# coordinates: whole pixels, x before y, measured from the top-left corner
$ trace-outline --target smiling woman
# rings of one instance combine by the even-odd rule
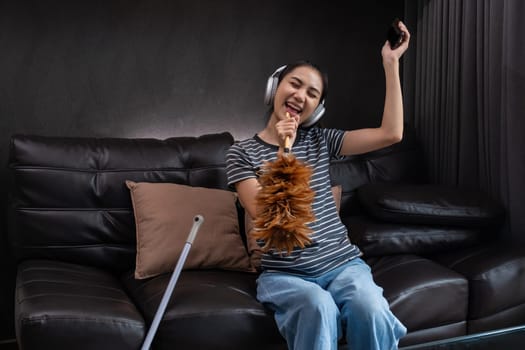
[[[370,267],[360,258],[362,254],[359,248],[350,241],[347,230],[339,216],[333,195],[329,170],[331,158],[369,152],[399,142],[403,133],[403,110],[399,71],[399,60],[408,47],[410,34],[403,23],[399,22],[398,29],[404,33],[402,43],[394,49],[385,41],[381,51],[386,80],[384,108],[380,127],[348,131],[322,128],[314,124],[324,113],[324,104],[328,83],[327,76],[316,66],[307,61],[301,61],[278,68],[268,79],[265,101],[270,107],[270,117],[265,128],[253,137],[233,144],[226,155],[228,184],[236,188],[241,203],[255,225],[251,233],[263,250],[260,265],[262,272],[257,281],[257,299],[273,311],[278,328],[291,349],[309,349],[318,350],[337,349],[338,335],[343,326],[346,333],[346,341],[353,350],[394,349],[407,330],[391,311],[380,287],[373,280]],[[293,162],[282,155],[294,149]]]

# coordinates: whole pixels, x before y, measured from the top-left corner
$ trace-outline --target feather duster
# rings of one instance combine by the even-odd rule
[[[311,243],[311,230],[307,225],[316,219],[311,208],[315,194],[310,187],[310,180],[312,173],[312,169],[289,152],[289,138],[285,142],[285,152],[278,155],[275,161],[265,163],[261,170],[259,181],[261,187],[256,197],[257,214],[253,223],[255,229],[253,233],[254,238],[264,240],[263,251],[274,249],[280,252],[285,251],[289,254],[296,246],[302,248]]]

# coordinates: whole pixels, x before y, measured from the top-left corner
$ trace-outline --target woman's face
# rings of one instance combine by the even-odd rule
[[[274,103],[274,113],[278,119],[282,119],[286,118],[286,111],[292,116],[300,116],[300,123],[310,116],[319,105],[323,89],[323,83],[321,75],[315,68],[308,66],[299,66],[291,71],[283,77],[278,86],[275,94]]]

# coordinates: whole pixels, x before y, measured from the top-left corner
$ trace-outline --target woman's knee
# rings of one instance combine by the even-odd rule
[[[331,294],[320,288],[316,288],[308,291],[305,291],[299,295],[297,301],[302,304],[302,309],[307,310],[314,315],[314,314],[321,315],[329,317],[333,317],[337,315],[339,311],[331,295]]]
[[[378,287],[377,287],[361,291],[353,294],[351,298],[347,299],[342,306],[342,310],[344,314],[350,314],[354,317],[358,316],[364,318],[373,318],[387,314],[390,312],[389,304],[382,294],[382,289]]]

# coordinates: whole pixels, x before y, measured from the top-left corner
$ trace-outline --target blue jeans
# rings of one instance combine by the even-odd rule
[[[400,338],[406,334],[406,329],[390,310],[387,302],[382,293],[383,289],[376,285],[373,280],[370,267],[361,258],[355,258],[344,265],[315,278],[298,276],[277,272],[262,272],[257,281],[257,299],[272,310],[280,332],[285,337],[289,349],[302,350],[312,349],[321,350],[337,349],[339,340],[343,334],[343,329],[346,333],[346,340],[351,350],[387,350],[396,349]]]

